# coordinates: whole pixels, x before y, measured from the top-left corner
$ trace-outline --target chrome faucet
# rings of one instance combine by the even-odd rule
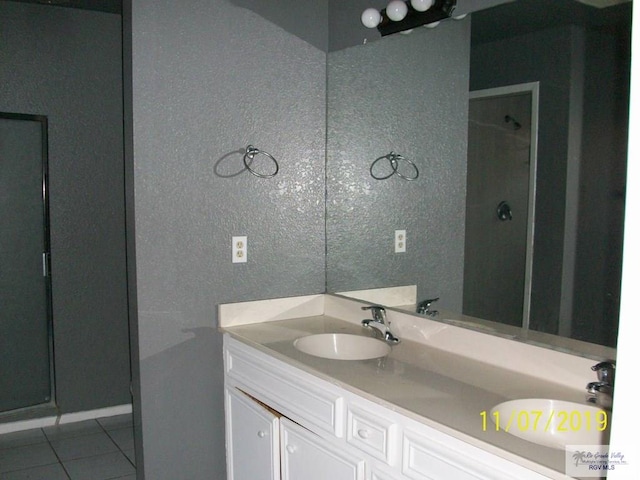
[[[587,391],[586,398],[588,402],[593,403],[604,408],[611,408],[613,400],[613,392],[615,372],[615,363],[611,361],[605,361],[592,366],[591,369],[597,373],[598,381],[588,383],[586,387]]]
[[[424,300],[417,304],[416,308],[416,312],[420,314],[428,315],[429,316],[434,317],[438,315],[438,310],[431,310],[431,306],[435,301],[439,300],[439,297],[436,298]]]
[[[364,319],[361,323],[363,327],[370,327],[379,332],[384,340],[388,343],[392,344],[396,344],[400,342],[400,339],[393,334],[390,329],[390,322],[387,322],[385,308],[379,305],[374,305],[370,306],[363,306],[361,310],[371,310],[372,314],[372,319]]]

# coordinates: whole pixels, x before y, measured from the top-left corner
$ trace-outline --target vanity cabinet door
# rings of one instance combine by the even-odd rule
[[[390,471],[382,468],[378,466],[371,466],[370,471],[370,475],[368,478],[371,480],[408,480],[398,472],[392,470]]]
[[[280,464],[279,417],[240,391],[234,388],[227,388],[226,393],[226,423],[228,480],[280,480]]]
[[[365,464],[364,460],[359,458],[332,444],[313,433],[282,417],[281,422],[282,480],[364,480]]]

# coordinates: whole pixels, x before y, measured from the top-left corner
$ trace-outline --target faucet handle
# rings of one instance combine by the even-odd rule
[[[611,361],[602,361],[590,368],[597,373],[598,381],[612,385],[613,385],[614,381],[615,373],[615,362]]]
[[[437,298],[427,299],[422,301],[417,304],[416,308],[416,312],[419,313],[423,314],[428,313],[438,313],[436,312],[431,312],[430,310],[431,304],[439,300],[439,297],[435,297]]]
[[[369,306],[362,306],[361,309],[364,310],[371,310],[373,320],[385,324],[385,319],[386,311],[384,307],[380,305],[371,305]]]
[[[586,387],[586,388],[589,393],[602,392],[600,391],[610,392],[611,390],[611,385],[604,382],[596,381],[594,382],[589,382]]]

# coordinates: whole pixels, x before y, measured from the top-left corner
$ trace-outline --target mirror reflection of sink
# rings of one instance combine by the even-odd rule
[[[358,335],[334,333],[327,334],[319,334],[302,337],[294,341],[295,348],[310,355],[324,358],[342,360],[362,360],[382,357],[388,354],[391,349],[389,345],[375,338]]]
[[[536,444],[564,450],[567,445],[607,445],[609,438],[609,425],[611,412],[594,405],[548,399],[530,398],[509,401],[496,405],[491,411],[490,417],[494,424],[508,433]]]

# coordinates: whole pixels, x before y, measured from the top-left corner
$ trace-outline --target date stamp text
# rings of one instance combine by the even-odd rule
[[[521,432],[548,432],[557,431],[561,432],[596,431],[602,432],[607,429],[609,419],[606,411],[602,410],[595,412],[588,410],[563,410],[543,412],[542,410],[519,410],[513,409],[507,417],[499,411],[488,412],[485,410],[480,412],[482,430],[486,431],[490,429],[509,431],[517,430]]]

